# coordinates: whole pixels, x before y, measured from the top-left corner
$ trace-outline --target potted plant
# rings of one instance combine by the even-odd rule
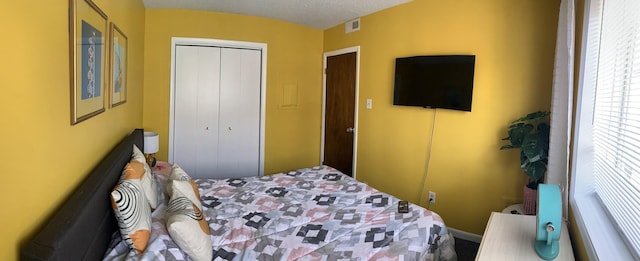
[[[542,181],[547,170],[549,143],[550,126],[548,122],[549,111],[538,111],[529,114],[512,122],[508,130],[508,136],[501,140],[506,140],[510,143],[501,147],[500,150],[511,149],[520,149],[520,165],[525,174],[528,176],[528,182],[524,189],[524,204],[525,214],[535,214],[536,209],[537,187]]]

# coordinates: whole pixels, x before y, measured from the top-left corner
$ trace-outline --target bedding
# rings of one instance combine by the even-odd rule
[[[143,163],[133,160],[125,166],[122,178],[111,193],[112,206],[123,238],[127,245],[134,249],[139,253],[143,252],[146,247],[149,237],[151,218],[150,212],[150,207],[145,197],[142,186],[141,181],[144,171]]]
[[[167,206],[167,221],[166,226],[170,236],[180,248],[192,259],[198,261],[208,261],[212,260],[212,245],[209,226],[206,220],[206,217],[202,211],[202,207],[198,189],[194,181],[176,164],[172,168],[169,185],[168,183],[166,187],[170,196],[170,200]]]
[[[379,191],[328,166],[319,166],[260,177],[225,179],[195,179],[200,195],[203,210],[209,227],[213,250],[213,260],[392,260],[455,260],[454,241],[440,216],[417,205],[411,204],[409,213],[398,213],[397,208],[399,199]],[[128,247],[117,232],[113,234],[111,244],[104,256],[104,260],[191,260],[170,237],[166,228],[167,200],[164,185],[157,188],[165,197],[161,197],[157,209],[153,211],[150,237],[146,250],[138,255]],[[159,183],[166,184],[172,166],[159,162],[155,176]]]
[[[152,175],[152,171],[147,163],[144,155],[138,147],[134,145],[132,152],[132,159],[142,164],[144,171],[140,179],[141,181],[141,185],[143,189],[145,196],[148,202],[151,209],[155,209],[157,206],[157,196],[156,192],[157,192],[156,186],[157,186],[156,182]]]

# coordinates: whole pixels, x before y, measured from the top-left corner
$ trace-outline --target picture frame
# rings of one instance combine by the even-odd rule
[[[111,38],[110,45],[110,72],[109,76],[110,82],[109,86],[110,88],[110,107],[114,107],[126,103],[126,95],[128,87],[127,82],[128,72],[127,74],[128,65],[127,67],[128,53],[128,40],[126,36],[119,27],[118,27],[112,22],[110,25],[110,34]]]
[[[69,0],[70,8],[69,16],[70,22],[70,72],[71,98],[71,126],[88,119],[105,111],[105,96],[107,57],[108,16],[91,0]]]

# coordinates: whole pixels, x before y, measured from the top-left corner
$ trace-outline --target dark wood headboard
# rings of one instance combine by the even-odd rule
[[[134,143],[143,151],[143,129],[136,129],[119,143],[98,165],[76,189],[38,233],[21,248],[21,260],[101,260],[107,248],[113,234],[118,228],[109,197],[111,191],[118,181],[124,167],[130,160]]]

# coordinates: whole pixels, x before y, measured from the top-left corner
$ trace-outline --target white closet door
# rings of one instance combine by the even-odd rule
[[[181,166],[188,174],[195,178],[209,177],[218,167],[218,144],[220,81],[220,48],[197,46],[177,46],[175,59],[176,63],[175,69],[174,124],[174,162]]]
[[[259,176],[260,112],[261,52],[257,50],[222,48],[221,53],[221,63],[220,116],[219,163],[218,170],[228,176],[233,177]]]
[[[260,175],[260,147],[261,71],[261,51],[256,50],[202,46],[179,46],[175,49],[175,69],[173,162],[178,164],[190,175],[195,178],[221,178],[255,176]]]

